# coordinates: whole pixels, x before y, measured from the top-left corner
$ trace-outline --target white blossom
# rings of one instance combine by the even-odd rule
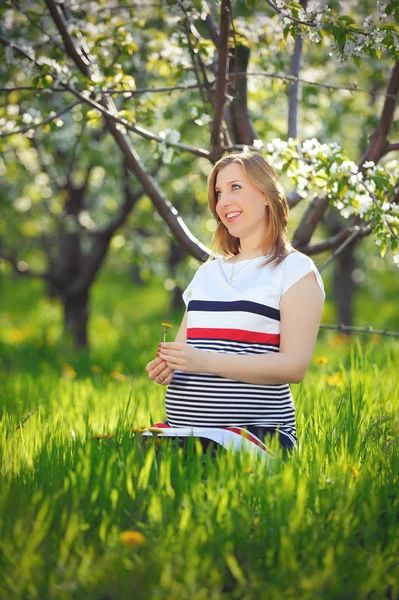
[[[254,139],[252,144],[254,148],[258,149],[262,148],[264,144],[263,144],[262,140],[258,139]]]
[[[359,215],[362,217],[371,209],[373,205],[373,201],[371,197],[365,194],[358,196],[359,208]]]
[[[366,28],[373,25],[373,19],[372,15],[368,15],[370,16],[367,16],[363,23],[363,28]]]

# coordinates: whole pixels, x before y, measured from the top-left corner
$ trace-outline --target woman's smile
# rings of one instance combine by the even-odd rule
[[[241,211],[234,211],[236,212],[231,212],[227,213],[226,218],[229,224],[230,223],[238,219],[241,214]]]

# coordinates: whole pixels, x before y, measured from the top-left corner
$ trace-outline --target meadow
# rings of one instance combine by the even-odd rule
[[[276,449],[276,457],[269,465],[247,454],[231,454],[221,448],[213,457],[190,440],[186,448],[131,433],[131,428],[150,425],[165,418],[163,404],[165,389],[150,382],[144,369],[162,335],[161,322],[166,320],[178,326],[181,314],[167,314],[168,295],[159,284],[135,289],[123,278],[109,272],[102,275],[93,292],[90,351],[76,352],[62,334],[60,306],[44,297],[41,282],[4,276],[1,281],[2,305],[0,319],[0,599],[93,599],[112,600],[162,598],[184,600],[255,599],[399,599],[399,418],[398,341],[384,336],[360,334],[351,338],[333,331],[321,330],[311,366],[302,383],[291,386],[296,405],[299,450],[287,459]],[[398,330],[394,295],[385,294],[377,310],[364,290],[357,300],[362,323]],[[334,321],[333,306],[327,301],[323,322]]]

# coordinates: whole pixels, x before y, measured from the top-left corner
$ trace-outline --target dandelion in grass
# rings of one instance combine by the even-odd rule
[[[142,432],[147,431],[148,427],[144,426],[140,426],[138,427],[134,427],[130,428],[130,432],[135,433],[144,433]]]
[[[330,344],[333,348],[334,347],[347,344],[349,345],[352,341],[351,336],[346,333],[342,332],[330,338]]]
[[[101,373],[103,370],[101,366],[97,365],[91,365],[90,370],[94,373]]]
[[[344,379],[343,373],[339,372],[335,372],[334,374],[327,376],[326,381],[327,379],[327,384],[332,387],[335,387],[343,383]]]
[[[354,478],[357,478],[359,475],[359,471],[351,465],[349,464],[347,464],[347,468],[351,470]]]
[[[113,439],[114,436],[111,434],[95,434],[91,436],[92,441],[93,440],[103,440],[101,439],[109,440]]]
[[[173,325],[165,322],[162,322],[161,324],[163,328],[163,342],[167,341],[166,340],[166,337],[167,331],[173,328]]]
[[[115,370],[111,372],[110,376],[114,379],[123,382],[121,381],[125,381],[127,379],[126,375],[123,374],[116,370]]]
[[[69,379],[73,379],[76,378],[76,372],[73,367],[69,364],[64,364],[63,367],[63,376]]]
[[[141,532],[137,531],[125,531],[120,533],[119,538],[120,542],[129,547],[136,547],[145,544],[146,540],[145,536]]]
[[[24,341],[25,337],[23,331],[17,328],[10,329],[9,336],[12,342],[20,342]]]
[[[328,358],[325,356],[319,356],[315,358],[315,361],[317,365],[323,365],[327,363],[328,362]]]

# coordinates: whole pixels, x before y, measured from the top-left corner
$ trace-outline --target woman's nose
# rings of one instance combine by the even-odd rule
[[[219,199],[219,203],[224,206],[230,204],[230,202],[229,198],[227,194],[223,195],[224,194],[220,194]]]

